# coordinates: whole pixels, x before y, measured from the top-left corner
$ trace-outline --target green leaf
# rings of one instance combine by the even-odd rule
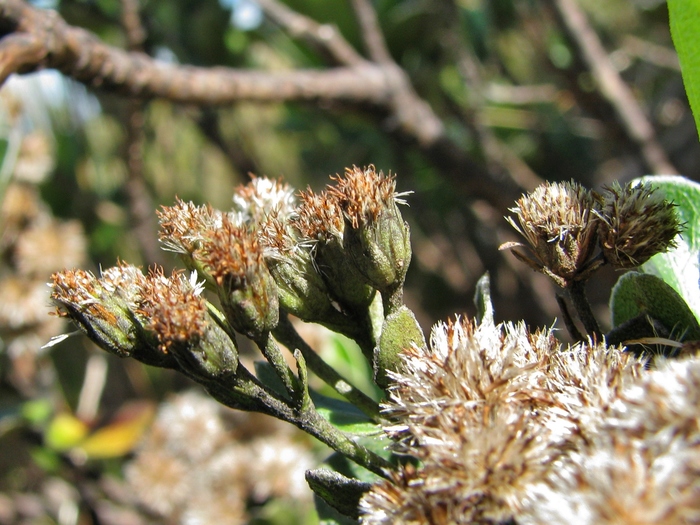
[[[676,238],[677,248],[665,253],[656,255],[641,267],[642,272],[657,276],[673,288],[684,300],[695,315],[696,320],[700,320],[700,260],[700,184],[679,176],[650,176],[639,179],[644,183],[651,185],[659,190],[666,199],[674,203],[680,220],[684,225],[683,233]]]
[[[322,468],[307,471],[305,475],[307,481],[311,489],[325,502],[343,515],[355,519],[359,519],[359,504],[360,500],[365,493],[370,490],[371,484],[352,478],[347,477],[339,473],[328,469]]]
[[[628,272],[619,279],[612,291],[610,306],[613,326],[618,327],[638,317],[647,315],[651,318],[660,322],[670,332],[684,340],[700,340],[700,326],[683,299],[667,284],[656,276],[637,272]]]
[[[696,126],[700,131],[700,37],[700,0],[668,0],[671,33],[680,61],[682,74],[687,94],[695,119]]]
[[[311,392],[311,396],[318,412],[327,420],[337,428],[344,432],[365,436],[381,434],[381,427],[376,424],[371,422],[363,412],[353,405],[345,401],[328,397],[315,392]]]
[[[274,391],[281,396],[289,400],[290,398],[288,393],[282,382],[271,364],[266,361],[255,361],[254,366],[256,377],[266,386]]]

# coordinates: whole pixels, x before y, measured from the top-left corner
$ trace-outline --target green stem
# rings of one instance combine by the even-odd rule
[[[193,378],[204,385],[212,396],[221,403],[232,408],[263,413],[288,422],[296,426],[359,465],[380,476],[387,478],[387,471],[393,469],[390,463],[375,453],[360,445],[321,416],[316,410],[308,395],[300,407],[290,406],[290,402],[280,398],[266,388],[243,366],[239,365],[236,374],[225,378],[209,381]]]
[[[280,342],[292,350],[299,350],[303,356],[309,368],[320,378],[351,403],[356,406],[375,421],[378,417],[380,412],[378,403],[352,385],[333,368],[324,361],[299,335],[286,315],[281,315],[278,327],[274,330],[274,334]]]
[[[383,308],[385,318],[392,313],[398,310],[403,304],[403,281],[397,286],[396,286],[382,294]]]
[[[297,393],[300,391],[299,382],[288,365],[281,351],[276,342],[269,332],[265,332],[260,339],[255,341],[265,358],[272,366],[283,384],[285,388],[292,398],[295,398]]]

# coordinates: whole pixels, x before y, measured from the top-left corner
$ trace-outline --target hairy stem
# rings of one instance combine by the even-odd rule
[[[267,414],[290,423],[307,433],[359,465],[380,476],[387,477],[387,471],[393,468],[389,462],[356,442],[350,437],[332,425],[318,413],[309,398],[298,408],[268,390],[244,367],[240,365],[236,374],[225,378],[210,381],[193,378],[204,385],[212,396],[221,403],[232,408],[263,413]]]
[[[266,332],[261,338],[255,341],[265,358],[271,365],[282,382],[285,388],[292,398],[295,398],[298,392],[300,392],[299,382],[286,362],[282,353],[276,342],[270,333]]]

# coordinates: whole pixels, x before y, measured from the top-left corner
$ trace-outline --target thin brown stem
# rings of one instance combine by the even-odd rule
[[[555,297],[561,313],[562,319],[569,334],[574,341],[582,341],[584,340],[583,336],[577,328],[569,311],[568,306],[564,297],[556,293]]]
[[[349,66],[356,66],[365,62],[364,58],[345,40],[335,25],[329,24],[320,24],[314,20],[294,11],[277,0],[258,0],[258,3],[267,15],[271,19],[282,27],[293,37],[306,39],[323,48],[334,58],[337,63]]]
[[[588,335],[595,338],[598,342],[602,340],[602,334],[587,297],[585,290],[585,281],[571,281],[567,287],[572,303]]]

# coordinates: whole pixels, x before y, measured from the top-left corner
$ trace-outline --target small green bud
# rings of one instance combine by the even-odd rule
[[[345,221],[335,195],[330,190],[316,195],[311,189],[299,194],[301,202],[296,214],[290,221],[290,227],[297,231],[304,243],[309,245],[314,267],[323,280],[332,298],[345,310],[349,310],[354,313],[365,312],[375,296],[375,290],[367,284],[366,279],[353,264],[343,246],[344,225]]]
[[[373,366],[376,384],[385,390],[390,385],[390,378],[387,371],[396,372],[401,367],[401,352],[405,349],[415,345],[421,348],[426,348],[425,338],[413,312],[404,305],[386,317],[382,329],[379,344],[375,351]]]
[[[382,293],[386,293],[403,284],[409,266],[411,255],[410,236],[408,224],[403,221],[396,205],[392,202],[379,216],[376,221],[360,225],[356,228],[352,227],[351,223],[347,224],[344,237],[344,247],[349,254],[354,264],[370,284]]]
[[[363,312],[369,307],[375,295],[375,290],[367,283],[366,279],[354,264],[342,246],[338,238],[325,243],[321,241],[316,248],[315,264],[318,268],[323,279],[333,298],[337,300],[340,304],[354,312]]]
[[[402,286],[411,258],[410,238],[408,225],[402,219],[397,203],[403,202],[395,191],[395,180],[393,176],[385,177],[382,172],[377,173],[373,165],[363,170],[357,167],[346,169],[344,177],[337,177],[337,186],[330,190],[344,214],[345,224],[343,243],[346,251],[354,264],[370,285],[384,294]]]

